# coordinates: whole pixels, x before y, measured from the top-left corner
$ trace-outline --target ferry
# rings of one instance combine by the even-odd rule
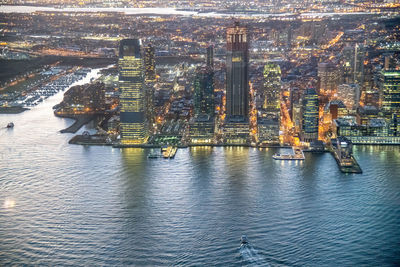
[[[277,153],[272,156],[273,159],[278,160],[303,160],[305,159],[303,151],[299,148],[293,148],[293,154],[281,154]]]
[[[7,124],[6,128],[13,128],[14,127],[14,123],[12,122],[11,122]]]
[[[161,148],[162,156],[165,158],[174,158],[175,155],[177,151],[177,147],[169,146],[167,147],[165,147]]]

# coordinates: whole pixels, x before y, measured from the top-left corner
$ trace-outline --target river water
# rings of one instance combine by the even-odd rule
[[[253,17],[258,18],[279,17],[292,16],[296,13],[269,13],[261,11],[259,12],[231,12],[223,13],[214,11],[208,12],[204,12],[185,10],[178,9],[170,7],[139,8],[133,8],[129,7],[125,8],[111,7],[84,7],[80,8],[76,7],[72,7],[58,8],[42,6],[28,6],[6,5],[0,5],[0,13],[23,13],[46,12],[116,12],[123,13],[127,15],[168,15],[185,16],[208,17]],[[350,12],[352,13],[344,12],[304,12],[299,16],[308,17],[329,17],[336,16],[359,15],[376,14],[376,12]]]
[[[15,123],[14,129],[0,129],[0,266],[15,264],[63,266],[178,265],[201,265],[238,266],[252,263],[251,259],[244,259],[239,255],[240,235],[245,234],[261,262],[274,266],[393,266],[400,263],[400,147],[383,147],[359,146],[355,148],[355,156],[363,169],[363,174],[348,175],[340,173],[335,161],[330,154],[307,154],[304,162],[274,161],[271,157],[277,149],[261,150],[253,148],[205,148],[179,149],[174,160],[146,159],[148,150],[69,145],[70,134],[60,134],[60,130],[70,125],[73,121],[54,117],[51,107],[62,100],[62,92],[30,110],[17,115],[0,115],[0,125],[6,125],[10,120]]]

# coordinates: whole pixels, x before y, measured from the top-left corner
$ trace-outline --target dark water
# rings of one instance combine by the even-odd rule
[[[146,159],[147,151],[139,149],[117,149],[109,147],[85,147],[66,144],[72,135],[57,133],[61,129],[67,127],[72,121],[54,117],[50,108],[62,98],[58,95],[31,110],[18,115],[0,115],[0,126],[13,120],[15,129],[0,129],[0,266],[12,264],[95,266],[146,265],[208,265],[231,266],[247,264],[239,255],[240,236],[245,233],[258,256],[271,266],[393,266],[400,263],[400,147],[357,147],[354,153],[365,173],[360,175],[347,175],[340,173],[334,160],[330,154],[308,155],[303,163],[275,161],[270,158],[276,150],[259,150],[251,148],[204,148],[180,149],[174,160]]]

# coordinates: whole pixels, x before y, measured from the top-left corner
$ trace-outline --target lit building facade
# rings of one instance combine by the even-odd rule
[[[258,142],[262,145],[275,145],[279,144],[280,110],[281,112],[280,103],[281,79],[281,70],[279,65],[273,63],[269,63],[265,65],[263,73],[264,77],[264,86],[261,95],[262,100],[263,104],[261,109],[259,109],[257,119],[257,124]]]
[[[360,86],[357,84],[342,84],[338,86],[337,95],[338,99],[340,99],[346,106],[349,110],[356,110],[359,104],[361,93]]]
[[[150,45],[144,48],[144,55],[145,75],[145,81],[148,82],[152,82],[156,80],[155,63],[155,50],[153,46]]]
[[[303,115],[302,126],[301,137],[304,142],[310,142],[314,141],[318,139],[319,115],[319,106],[318,95],[313,87],[306,90],[303,102]]]
[[[248,32],[246,27],[241,26],[237,21],[234,26],[227,29],[227,50],[226,73],[226,109],[227,117],[237,116],[248,117],[249,105],[248,101],[249,90],[248,85],[249,81],[248,76],[248,64],[249,60],[248,53]]]
[[[338,70],[336,66],[334,64],[330,63],[319,63],[318,66],[318,76],[320,84],[319,87],[319,92],[324,95],[328,95],[336,93],[338,83],[339,79]]]
[[[212,70],[214,67],[214,47],[211,45],[207,47],[207,62],[206,60],[207,67],[211,68]]]
[[[249,143],[249,87],[248,68],[249,58],[248,54],[249,40],[247,27],[241,26],[238,21],[233,26],[227,29],[227,46],[226,69],[226,116],[224,128],[224,142],[228,144],[234,144],[241,145]]]
[[[208,116],[213,117],[215,108],[214,105],[214,76],[213,72],[210,68],[206,67],[207,68],[197,68],[196,75],[194,81],[194,111],[196,115],[205,114],[210,115]]]
[[[381,88],[380,88],[382,96],[382,110],[386,118],[391,119],[393,114],[400,115],[400,70],[383,70],[381,77]]]
[[[354,66],[353,70],[354,76],[354,83],[356,83],[360,85],[361,86],[363,85],[364,77],[364,65],[365,53],[365,49],[363,45],[361,44],[356,44],[354,50]]]
[[[197,115],[193,118],[191,120],[189,123],[189,128],[190,144],[193,145],[206,145],[213,144],[215,140],[214,137],[214,117],[211,117],[206,114],[201,114],[203,115]]]
[[[137,39],[125,39],[120,41],[119,58],[118,64],[119,66],[119,78],[120,98],[121,144],[124,145],[137,145],[147,142],[148,134],[147,135],[144,107],[144,81],[143,64],[140,51],[141,42]]]
[[[367,124],[363,125],[357,124],[354,117],[345,117],[333,121],[333,133],[337,136],[343,136],[349,139],[355,144],[400,144],[400,134],[395,135],[392,131],[392,125],[387,123],[384,118],[377,118],[369,120]]]
[[[279,117],[280,111],[280,102],[281,80],[281,70],[278,64],[270,63],[265,65],[263,73],[264,77],[263,103],[263,110],[270,112],[277,112]]]
[[[215,111],[214,102],[214,74],[212,69],[208,66],[207,67],[199,68],[197,69],[196,74],[194,81],[194,111],[195,115],[189,123],[189,129],[190,143],[193,145],[197,145],[212,144],[214,141],[214,109]]]
[[[280,127],[280,119],[274,116],[267,116],[265,117],[259,117],[257,118],[258,136],[258,141],[260,145],[279,145],[280,141],[279,137]]]

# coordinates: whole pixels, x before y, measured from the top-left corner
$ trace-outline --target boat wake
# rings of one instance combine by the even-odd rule
[[[246,236],[242,236],[241,240],[241,244],[239,250],[240,256],[242,260],[242,264],[248,266],[270,266],[264,259],[263,257],[259,255],[257,251],[253,246],[248,243]]]

